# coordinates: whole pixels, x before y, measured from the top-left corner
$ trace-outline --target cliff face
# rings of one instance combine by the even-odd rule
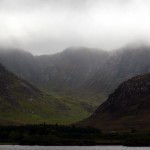
[[[146,75],[137,76],[130,79],[122,83],[114,92],[114,93],[110,94],[108,100],[101,105],[97,109],[92,116],[85,120],[78,124],[80,124],[86,126],[91,126],[96,127],[102,129],[113,130],[130,129],[145,130],[150,129],[150,78],[150,74],[144,74]]]

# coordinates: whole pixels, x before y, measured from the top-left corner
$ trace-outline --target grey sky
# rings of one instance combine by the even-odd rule
[[[49,54],[57,52],[71,46],[82,46],[91,47],[110,50],[118,48],[130,43],[137,41],[142,41],[150,43],[150,0],[0,0],[0,46],[5,47],[21,48],[31,52],[35,54]]]

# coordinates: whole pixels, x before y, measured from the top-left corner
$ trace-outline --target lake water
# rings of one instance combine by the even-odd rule
[[[150,150],[150,147],[131,147],[115,146],[19,146],[15,145],[17,146],[7,145],[1,145],[0,148],[0,150]]]

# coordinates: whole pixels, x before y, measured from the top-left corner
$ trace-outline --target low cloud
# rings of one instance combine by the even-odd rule
[[[0,0],[0,46],[5,47],[9,47],[25,49],[35,54],[55,53],[62,50],[67,47],[72,46],[84,46],[110,50],[118,48],[135,41],[142,41],[150,43],[150,22],[149,18],[150,10],[150,0],[25,0]]]

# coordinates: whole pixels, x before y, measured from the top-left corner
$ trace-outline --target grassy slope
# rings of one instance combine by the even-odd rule
[[[88,117],[96,110],[99,105],[100,104],[106,100],[107,96],[106,94],[99,93],[95,93],[95,91],[82,89],[79,91],[80,90],[74,91],[68,90],[67,87],[65,92],[50,92],[47,88],[51,86],[46,85],[48,86],[44,88],[42,87],[41,89],[47,93],[49,94],[44,95],[43,99],[45,99],[49,101],[50,106],[52,110],[51,113],[54,115],[50,116],[49,115],[49,119],[45,121],[46,120],[41,120],[43,121],[51,123],[66,124],[68,124],[80,121]],[[45,106],[43,106],[43,110],[47,111],[49,108],[48,104],[45,108]]]
[[[30,98],[27,98],[21,95],[17,102],[17,108],[12,106],[10,103],[3,101],[5,100],[0,100],[1,106],[6,109],[4,110],[0,109],[0,124],[35,124],[39,123],[60,124],[65,124],[65,125],[77,122],[82,120],[85,118],[89,117],[92,113],[97,107],[99,103],[96,101],[94,99],[92,103],[90,99],[80,99],[76,97],[73,98],[69,96],[59,95],[53,94],[55,95],[45,94],[40,97],[30,100]]]
[[[0,66],[0,120],[0,124],[15,124],[36,123],[44,123],[42,122],[51,123],[67,124],[81,119],[87,116],[88,112],[83,110],[80,106],[80,105],[79,101],[73,100],[69,98],[55,95],[56,96],[44,94],[39,90],[25,81],[17,77],[3,68],[3,66]]]
[[[83,100],[79,100],[68,98],[70,97],[48,95],[44,94],[45,95],[42,95],[37,98],[32,98],[32,100],[24,95],[16,96],[19,97],[17,101],[17,106],[13,106],[8,102],[1,99],[1,104],[2,108],[0,112],[0,124],[13,124],[40,123],[47,122],[45,123],[56,124],[54,123],[63,124],[69,124],[83,119],[90,115],[91,111],[91,105],[86,102]],[[94,109],[94,105],[92,109]],[[86,106],[87,108],[84,107]]]

